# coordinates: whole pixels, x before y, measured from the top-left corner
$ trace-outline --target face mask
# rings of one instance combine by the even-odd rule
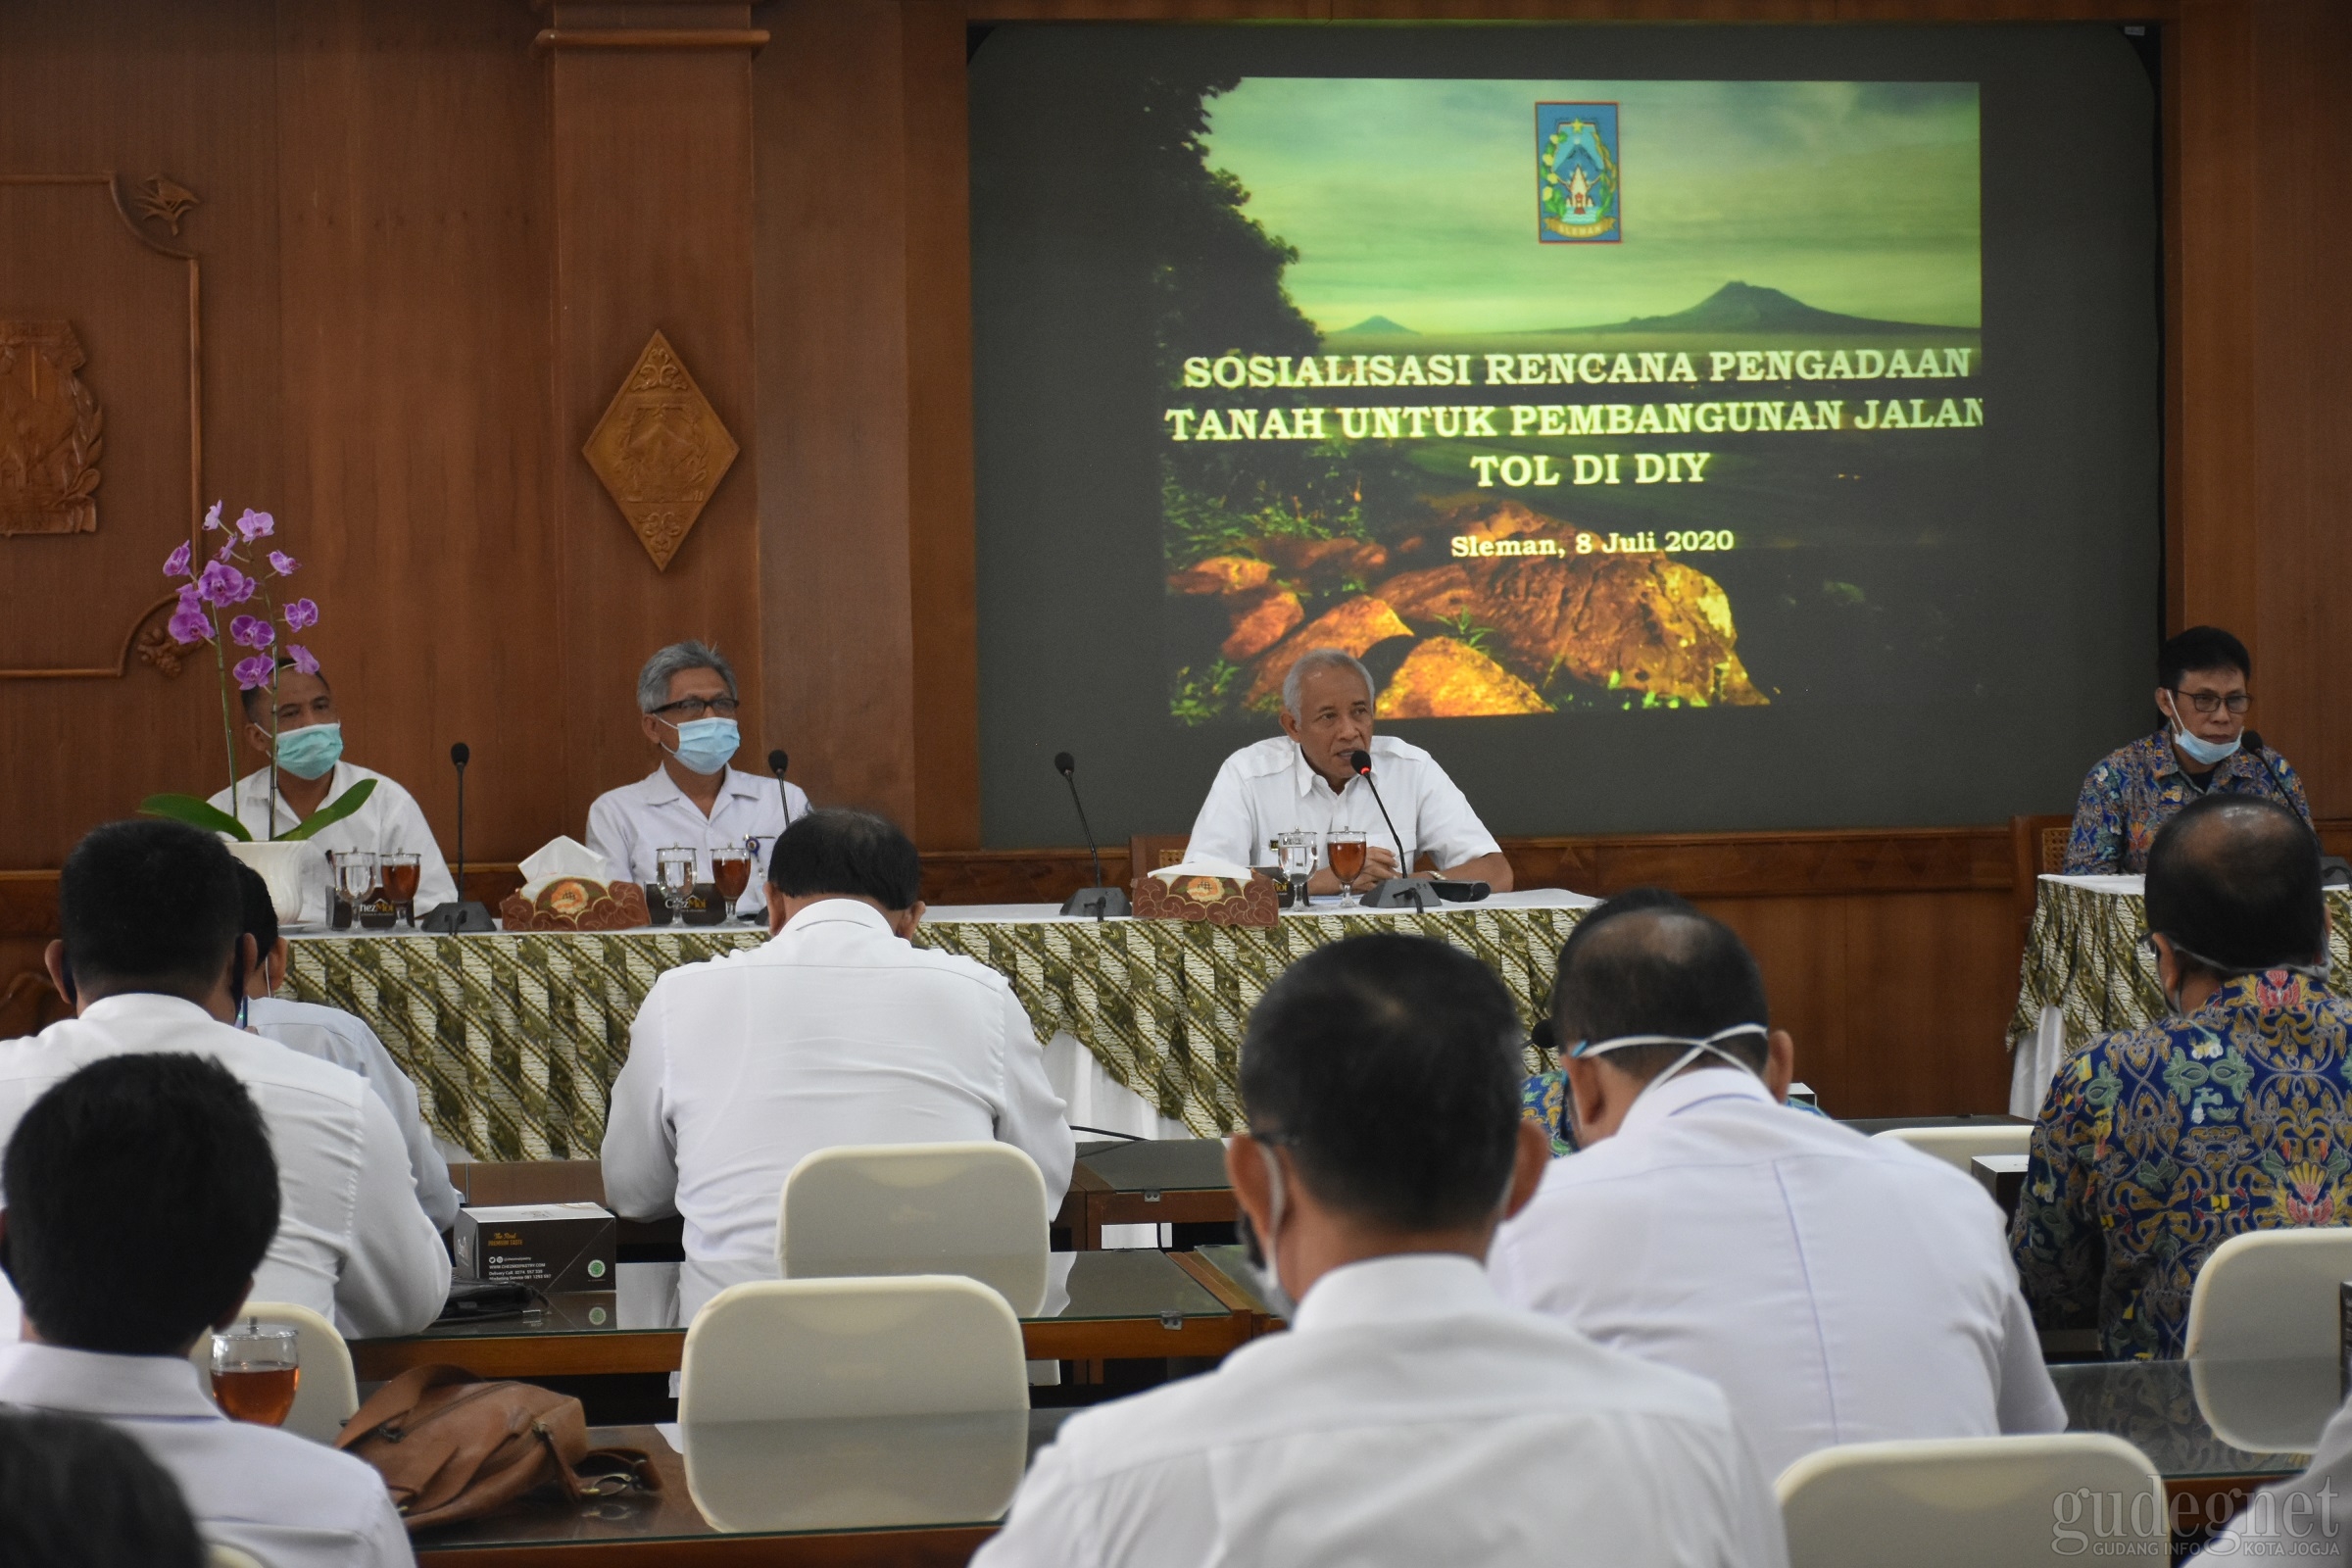
[[[1627,1115],[1649,1093],[1679,1074],[1703,1054],[1711,1054],[1740,1069],[1760,1077],[1744,1059],[1721,1048],[1720,1042],[1745,1035],[1768,1037],[1764,1024],[1744,1024],[1732,1026],[1703,1039],[1656,1035],[1626,1036],[1597,1042],[1580,1042],[1567,1054],[1574,1057],[1587,1059],[1634,1046],[1676,1045],[1690,1048],[1671,1065],[1645,1083],[1627,1109]]]
[[[277,766],[303,780],[315,780],[328,773],[340,760],[343,748],[339,722],[314,725],[279,732],[276,737],[275,756]]]
[[[1295,1320],[1298,1304],[1281,1283],[1276,1251],[1280,1228],[1287,1208],[1287,1189],[1280,1162],[1269,1146],[1260,1141],[1257,1146],[1266,1166],[1270,1192],[1268,1232],[1261,1242],[1246,1212],[1239,1215],[1238,1229],[1245,1248],[1246,1260],[1255,1277],[1253,1282],[1262,1300],[1276,1316]]]
[[[2234,738],[2226,743],[2211,742],[2193,734],[2180,724],[2175,713],[2173,741],[2183,754],[2201,765],[2210,767],[2218,764],[2239,751],[2241,747],[2241,738]]]
[[[739,748],[740,738],[737,720],[711,717],[692,720],[675,726],[680,744],[670,753],[694,773],[707,775],[719,773]]]

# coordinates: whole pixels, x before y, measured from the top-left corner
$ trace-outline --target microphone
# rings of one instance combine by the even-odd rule
[[[1372,760],[1368,751],[1351,751],[1348,759],[1351,769],[1367,783],[1390,830],[1397,855],[1397,875],[1385,880],[1364,902],[1369,907],[1401,907],[1409,905],[1418,909],[1426,909],[1438,903],[1438,894],[1428,882],[1409,877],[1402,843],[1373,778]]]
[[[1109,915],[1131,914],[1131,904],[1125,890],[1104,886],[1098,844],[1085,811],[1074,777],[1074,759],[1069,752],[1055,754],[1054,763],[1067,785],[1090,850],[1094,871],[1094,885],[1072,894],[1060,908],[1063,915],[1092,915],[1099,921]]]
[[[788,755],[783,749],[773,749],[767,755],[766,760],[769,771],[775,776],[779,785],[779,801],[787,826],[791,821],[788,791],[785,777],[788,764]]]
[[[461,740],[452,745],[449,756],[457,776],[457,859],[455,881],[458,899],[426,912],[419,923],[422,929],[430,933],[447,935],[465,932],[488,932],[495,929],[489,912],[484,903],[465,900],[466,856],[465,839],[465,790],[466,770],[470,760],[470,747]]]
[[[1352,770],[1366,781],[1389,828],[1397,852],[1397,869],[1399,878],[1405,876],[1411,868],[1405,864],[1403,845],[1373,780],[1372,759],[1367,751],[1357,750],[1349,753],[1349,764]]]
[[[2264,768],[2283,803],[2292,809],[2293,797],[2268,759],[2259,732],[2248,728],[2240,733],[2242,749],[2251,753]]]

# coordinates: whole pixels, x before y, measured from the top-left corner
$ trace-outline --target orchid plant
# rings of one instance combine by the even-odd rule
[[[204,532],[221,536],[216,553],[198,568],[193,542],[182,542],[166,558],[163,574],[178,581],[178,601],[168,622],[168,633],[183,647],[210,642],[216,655],[231,799],[237,783],[234,681],[239,692],[270,692],[271,754],[276,755],[279,622],[290,635],[305,632],[319,621],[318,606],[307,596],[280,603],[281,586],[300,569],[300,562],[271,544],[276,527],[272,515],[248,509],[232,524],[221,520],[222,505],[217,501],[204,517]],[[195,796],[160,793],[142,802],[141,813],[176,819],[250,843],[255,835],[235,816]],[[302,823],[280,835],[276,831],[273,792],[270,838],[301,841],[357,810],[372,795],[376,780],[367,778],[322,806]],[[283,659],[305,674],[317,674],[320,663],[304,645],[287,642]]]

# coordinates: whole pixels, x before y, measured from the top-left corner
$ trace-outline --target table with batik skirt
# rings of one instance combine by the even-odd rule
[[[2023,956],[2020,997],[2006,1035],[2012,1058],[2011,1114],[2035,1117],[2061,1061],[2103,1034],[2141,1027],[2169,1011],[2157,976],[2155,954],[2147,944],[2141,876],[2040,876],[2035,908]],[[2328,889],[2330,983],[2340,990],[2352,975],[2352,889]]]
[[[610,1085],[626,1057],[632,1018],[656,979],[666,969],[760,946],[765,932],[739,926],[601,933],[499,933],[452,936],[346,934],[296,937],[284,995],[344,1009],[366,1020],[416,1083],[425,1119],[437,1134],[486,1159],[595,1158],[601,1146]],[[1052,905],[931,909],[915,942],[973,958],[1006,976],[1046,1045],[1075,1041],[1083,1069],[1133,1095],[1180,1135],[1218,1136],[1239,1124],[1238,1055],[1250,1009],[1283,968],[1317,947],[1375,930],[1415,932],[1448,942],[1478,956],[1502,979],[1529,1024],[1544,1011],[1558,949],[1592,899],[1544,889],[1428,912],[1350,910],[1290,913],[1268,930],[1157,921],[1058,919]]]

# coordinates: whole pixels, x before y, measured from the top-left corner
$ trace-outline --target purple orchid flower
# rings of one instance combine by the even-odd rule
[[[222,503],[217,500],[205,514],[204,527],[206,531],[220,531],[224,526],[220,518]]]
[[[196,592],[205,604],[221,607],[242,602],[248,579],[234,567],[217,560],[208,564],[195,581]]]
[[[236,663],[231,672],[242,690],[258,689],[269,686],[272,678],[274,662],[267,656],[257,655]]]
[[[320,668],[319,662],[304,645],[288,644],[287,653],[294,666],[303,673],[310,675],[317,675]]]
[[[290,603],[283,608],[283,616],[290,630],[301,631],[317,624],[319,618],[318,609],[313,599],[303,598]]]
[[[169,576],[187,577],[191,575],[192,546],[187,542],[182,542],[172,552],[164,565],[164,573]]]
[[[249,615],[239,615],[230,622],[229,633],[231,641],[239,645],[259,650],[268,649],[276,639],[275,629],[268,620]]]
[[[178,603],[168,623],[168,632],[179,644],[190,645],[209,640],[213,634],[212,622],[203,610],[195,589],[190,585],[181,587]]]
[[[281,551],[271,551],[268,559],[272,569],[279,577],[290,576],[299,569],[299,563],[289,555]]]
[[[272,534],[275,528],[272,515],[247,509],[237,521],[236,526],[238,532],[247,543]]]

